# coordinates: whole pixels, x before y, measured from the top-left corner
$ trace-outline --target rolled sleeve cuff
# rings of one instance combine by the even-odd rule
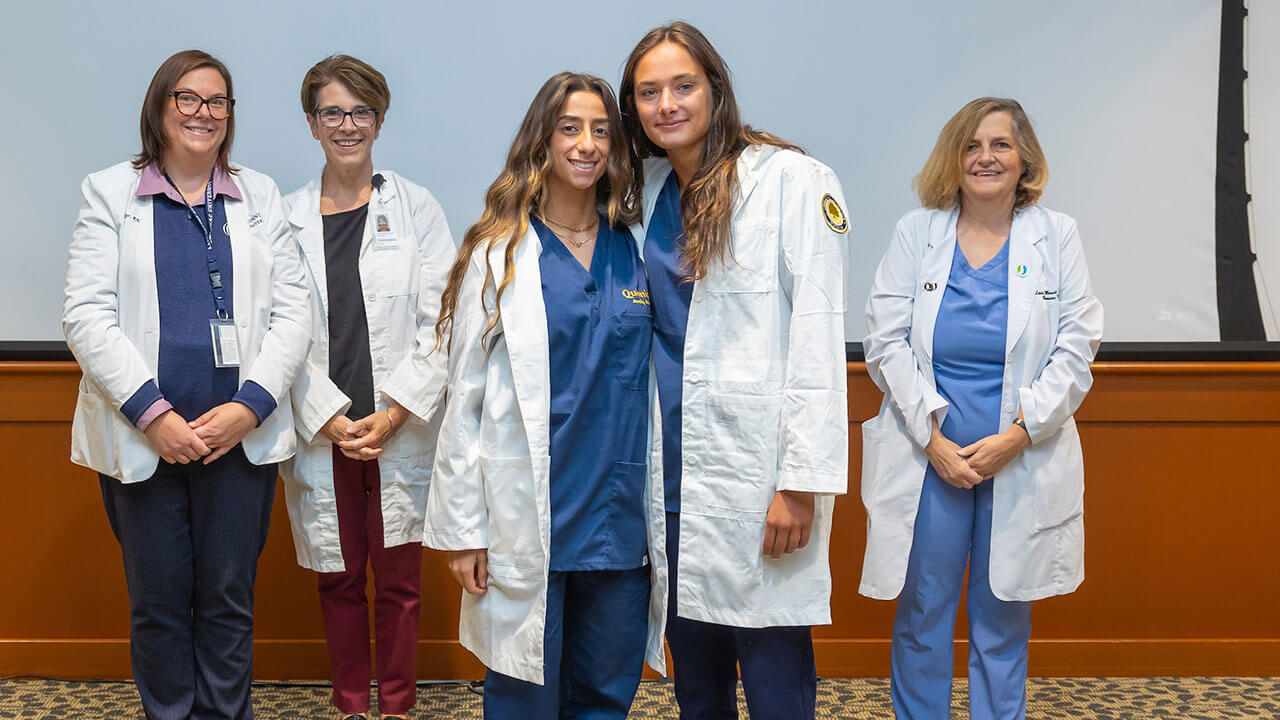
[[[165,400],[154,380],[149,379],[121,406],[120,411],[131,423],[143,429],[140,424],[143,419],[152,408],[155,403]],[[159,414],[159,413],[148,418],[148,422]]]
[[[245,382],[231,400],[245,404],[257,416],[259,425],[273,412],[277,404],[273,396],[259,384],[251,380]]]

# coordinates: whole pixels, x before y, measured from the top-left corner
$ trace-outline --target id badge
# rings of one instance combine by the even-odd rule
[[[234,321],[230,318],[226,319],[215,318],[210,320],[210,325],[215,366],[219,368],[235,368],[240,366],[240,358]]]
[[[376,250],[391,250],[398,248],[398,240],[395,234],[390,227],[387,215],[383,214],[377,214],[375,221],[375,241],[374,245]]]

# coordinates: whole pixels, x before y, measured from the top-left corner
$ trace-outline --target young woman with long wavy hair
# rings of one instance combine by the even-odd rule
[[[848,222],[839,182],[830,169],[804,155],[795,145],[742,123],[725,63],[701,31],[681,21],[649,31],[628,57],[619,95],[634,154],[644,162],[634,168],[634,188],[641,197],[643,226],[632,228],[646,262],[654,319],[654,362],[661,420],[652,435],[660,437],[671,592],[666,632],[675,667],[675,691],[682,717],[735,717],[738,668],[752,718],[814,718],[816,679],[810,625],[830,623],[828,544],[833,496],[846,491],[847,436],[844,328]]]
[[[665,591],[660,484],[648,480],[649,358],[653,324],[643,266],[626,226],[639,216],[630,188],[631,168],[616,101],[606,82],[592,76],[562,72],[547,81],[533,100],[508,154],[506,167],[488,190],[483,217],[467,231],[443,295],[437,342],[450,346],[448,400],[428,499],[426,545],[449,552],[449,568],[463,588],[460,641],[486,664],[485,715],[492,718],[626,717],[646,658],[662,668],[661,615]]]

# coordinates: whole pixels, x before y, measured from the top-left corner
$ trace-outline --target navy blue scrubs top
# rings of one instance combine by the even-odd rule
[[[636,569],[646,564],[647,548],[644,501],[649,403],[648,388],[652,317],[644,268],[628,230],[611,228],[601,216],[590,270],[583,267],[558,237],[536,218],[530,219],[543,245],[539,260],[548,331],[550,362],[550,441],[551,571]]]
[[[1005,362],[1008,304],[1008,241],[1001,250],[981,268],[973,268],[957,244],[948,281],[936,320],[934,339],[933,367],[938,391],[950,405],[941,428],[943,435],[963,447],[999,431],[999,418]]]
[[[659,195],[645,237],[644,255],[653,307],[654,323],[654,359],[662,424],[663,460],[665,504],[667,512],[679,512],[682,459],[681,418],[683,355],[693,283],[685,282],[680,267],[683,244],[683,225],[677,175],[671,171]]]

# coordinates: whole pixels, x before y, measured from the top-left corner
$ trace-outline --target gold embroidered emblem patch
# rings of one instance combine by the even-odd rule
[[[829,192],[822,197],[821,204],[824,217],[827,224],[834,232],[843,234],[848,232],[848,223],[846,215],[834,197]]]

